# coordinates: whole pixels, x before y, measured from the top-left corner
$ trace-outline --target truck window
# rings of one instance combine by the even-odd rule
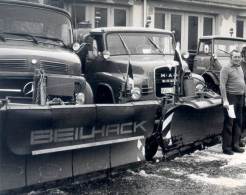
[[[236,50],[241,51],[244,46],[246,46],[246,41],[236,40],[226,39],[228,40],[224,39],[223,40],[221,39],[217,39],[215,40],[214,41],[214,53],[216,53],[218,57],[219,56],[227,56],[227,58],[229,54],[232,50]]]
[[[135,55],[155,55],[170,54],[174,54],[173,41],[172,36],[169,34],[150,33],[136,32],[123,32],[121,33],[113,33],[109,34],[106,38],[108,50],[109,50],[111,54],[118,55],[123,55],[127,54],[127,52],[123,45],[121,40],[120,39],[121,36],[124,43],[129,51],[130,54]]]
[[[101,52],[102,53],[104,49],[103,44],[103,39],[102,35],[97,35],[93,37],[95,41],[95,42],[98,52]]]
[[[110,52],[111,55],[126,55],[127,53],[126,49],[125,49],[121,40],[120,41],[120,36],[118,34],[112,33],[114,34],[108,34],[107,37],[107,47]]]
[[[32,8],[18,5],[14,6],[8,5],[7,4],[0,7],[0,31],[8,33],[20,33],[29,34],[36,37],[40,41],[46,42],[48,43],[52,41],[53,44],[54,40],[48,39],[46,38],[56,38],[61,40],[67,45],[71,45],[72,41],[72,28],[71,23],[69,17],[60,13],[49,10],[36,8]],[[15,38],[14,36],[10,38]],[[36,17],[29,17],[34,16]]]
[[[201,41],[199,45],[199,49],[198,53],[201,54],[207,55],[211,55],[212,51],[212,42],[211,40],[207,40],[205,41]]]

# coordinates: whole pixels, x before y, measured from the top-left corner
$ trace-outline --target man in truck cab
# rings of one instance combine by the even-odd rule
[[[223,141],[222,144],[222,149],[224,154],[232,155],[234,153],[232,152],[243,153],[244,149],[240,148],[241,131],[242,123],[242,113],[244,101],[245,88],[245,84],[243,71],[240,65],[241,57],[241,53],[234,49],[231,53],[231,59],[230,64],[223,66],[220,73],[220,89],[223,102],[223,107],[225,108],[224,113],[224,124],[222,134]],[[229,105],[233,105],[236,117],[235,118],[231,118],[228,113]]]

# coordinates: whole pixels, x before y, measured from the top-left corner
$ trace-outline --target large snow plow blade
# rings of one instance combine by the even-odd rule
[[[212,107],[208,108],[200,109],[195,109],[191,107],[183,106],[175,110],[172,120],[170,129],[172,137],[180,138],[181,143],[179,144],[184,145],[191,144],[191,143],[204,140],[205,139],[213,136],[218,135],[221,133],[223,124],[223,114],[221,106]]]
[[[198,143],[202,144],[206,140],[214,137],[220,134],[222,130],[223,126],[223,109],[221,103],[221,98],[210,98],[208,99],[197,99],[186,102],[187,101],[181,102],[174,109],[168,113],[167,119],[171,117],[171,122],[170,119],[164,121],[162,130],[162,134],[168,141],[167,151],[171,148],[180,148],[184,146],[190,145],[194,145]],[[170,121],[169,128],[167,125],[166,121]]]
[[[159,101],[140,101],[121,104],[98,104],[76,105],[41,106],[35,105],[24,105],[7,103],[0,108],[0,191],[23,187],[77,176],[98,171],[106,171],[112,168],[143,160],[144,158],[143,144],[145,135],[151,134],[154,125],[155,113],[160,106]]]
[[[221,98],[185,98],[169,108],[165,113],[158,126],[161,124],[160,128],[157,128],[152,135],[146,139],[146,151],[145,156],[147,160],[152,160],[152,158],[157,151],[159,145],[162,149],[164,155],[172,151],[177,150],[181,150],[187,146],[192,147],[201,144],[207,143],[211,140],[216,137],[221,133],[223,125],[223,111],[221,102]]]

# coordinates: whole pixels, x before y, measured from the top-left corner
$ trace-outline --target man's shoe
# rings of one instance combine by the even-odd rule
[[[244,143],[241,141],[240,140],[239,147],[245,147],[245,143]]]
[[[229,155],[233,155],[234,154],[232,150],[223,150],[223,153]]]
[[[233,148],[232,150],[237,153],[243,153],[244,151],[244,149],[240,148]]]

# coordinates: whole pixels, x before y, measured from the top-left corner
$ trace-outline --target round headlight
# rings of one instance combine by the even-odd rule
[[[139,100],[141,97],[141,89],[137,87],[136,87],[132,89],[131,92],[131,96],[133,100]]]
[[[203,91],[203,90],[205,86],[203,83],[199,83],[195,85],[197,86],[195,88],[196,92],[200,92]]]
[[[80,92],[81,93],[77,93],[76,96],[76,104],[77,104],[81,105],[85,103],[85,97],[84,93]]]
[[[79,43],[75,42],[72,46],[73,51],[77,52],[80,48],[81,46]]]

